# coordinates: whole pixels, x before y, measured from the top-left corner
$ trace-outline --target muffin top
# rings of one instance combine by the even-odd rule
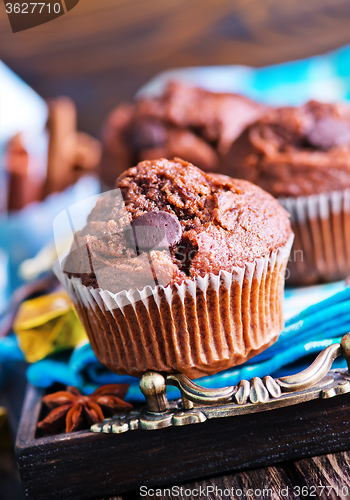
[[[211,273],[219,274],[220,270],[231,272],[234,266],[241,266],[284,245],[292,234],[288,214],[274,198],[260,188],[246,181],[233,179],[219,174],[207,174],[191,164],[177,158],[172,161],[164,159],[142,162],[125,172],[117,179],[116,189],[101,196],[89,216],[87,224],[75,237],[77,248],[69,253],[63,269],[70,275],[81,277],[83,284],[115,292],[146,286],[151,273],[156,283],[164,285],[178,283]],[[165,229],[157,241],[147,241],[148,234],[152,235],[157,227]],[[136,232],[139,227],[145,228],[145,232]]]
[[[339,190],[350,187],[350,108],[344,104],[327,104],[311,101],[300,107],[285,107],[271,110],[247,128],[232,146],[227,156],[223,161],[223,173],[250,180],[275,196],[288,196],[295,197]]]
[[[132,104],[123,103],[113,110],[107,119],[102,133],[103,155],[100,171],[101,178],[111,186],[119,174],[141,161],[162,157],[170,159],[177,156],[193,163],[205,171],[220,171],[220,155],[226,154],[232,143],[248,125],[269,109],[264,105],[253,101],[244,96],[230,93],[216,93],[176,81],[171,81],[165,88],[162,94],[156,97],[141,97]]]

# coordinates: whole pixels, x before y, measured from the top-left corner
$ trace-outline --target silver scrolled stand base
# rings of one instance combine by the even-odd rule
[[[199,386],[182,374],[173,374],[165,376],[157,372],[148,372],[143,375],[140,382],[140,388],[146,399],[147,406],[139,411],[130,411],[126,413],[118,414],[91,427],[91,432],[114,433],[120,433],[137,429],[154,430],[172,426],[179,426],[203,422],[208,419],[233,416],[270,410],[321,398],[325,399],[350,392],[350,333],[343,337],[341,343],[332,344],[323,350],[308,368],[297,374],[276,379],[267,376],[262,379],[255,377],[250,380],[241,380],[237,386],[231,386],[218,389],[210,389]],[[177,386],[181,392],[181,399],[171,402],[167,401],[166,390],[167,385]],[[331,370],[332,363],[340,355],[344,356],[348,365],[348,370]]]

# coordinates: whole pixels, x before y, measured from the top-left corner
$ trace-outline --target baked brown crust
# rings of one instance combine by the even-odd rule
[[[221,270],[231,272],[234,266],[240,267],[285,245],[292,233],[288,214],[272,196],[247,181],[232,179],[226,176],[206,174],[191,164],[179,159],[170,160],[160,159],[141,163],[123,173],[117,180],[116,187],[121,190],[125,206],[121,205],[116,190],[101,197],[89,216],[87,226],[75,236],[79,249],[71,252],[65,264],[65,270],[69,275],[81,277],[84,285],[116,292],[136,286],[145,286],[151,258],[157,280],[172,284],[212,273],[218,275]],[[134,219],[146,212],[167,212],[177,217],[182,227],[182,240],[167,251],[154,250],[138,254],[129,241],[126,230]]]
[[[226,156],[222,160],[222,171],[228,175],[246,179],[256,184],[277,197],[294,197],[341,190],[350,187],[350,108],[344,104],[325,104],[311,101],[300,107],[285,107],[271,110],[248,127],[235,142]]]

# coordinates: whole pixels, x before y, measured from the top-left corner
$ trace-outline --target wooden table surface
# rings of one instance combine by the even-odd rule
[[[172,485],[158,489],[154,488],[150,489],[148,495],[145,489],[140,492],[129,493],[127,497],[110,497],[96,500],[139,500],[143,498],[147,500],[202,500],[206,499],[211,500],[231,499],[236,500],[249,499],[294,500],[310,498],[329,500],[343,499],[347,500],[350,496],[350,456],[348,452],[344,452],[306,459],[294,462],[285,463],[274,466],[241,472],[236,474],[219,476],[214,478],[194,482]]]
[[[229,475],[218,476],[214,478],[163,487],[158,489],[154,488],[148,490],[149,494],[144,490],[136,492],[120,497],[111,497],[97,500],[139,500],[143,498],[147,500],[203,500],[208,499],[212,500],[227,499],[237,500],[248,499],[295,500],[309,498],[329,500],[346,499],[350,498],[350,452],[343,452],[310,458],[298,461],[285,463],[270,467],[251,470]]]
[[[273,466],[240,472],[235,474],[219,476],[209,479],[180,484],[165,486],[148,490],[150,494],[140,495],[140,491],[130,492],[126,495],[121,497],[106,497],[97,500],[139,500],[143,497],[147,500],[192,499],[196,500],[215,499],[256,499],[267,498],[271,500],[313,498],[328,500],[345,499],[350,498],[350,452],[340,452],[281,464]],[[0,458],[0,472],[1,500],[19,500],[24,499],[20,490],[18,474],[15,469],[13,458],[8,454],[2,454]],[[146,489],[141,492],[146,494]]]
[[[0,1],[0,57],[45,98],[66,95],[73,98],[78,106],[79,128],[98,135],[104,117],[119,101],[131,99],[139,87],[160,71],[173,67],[228,64],[241,64],[260,66],[322,53],[350,42],[350,0],[191,0],[146,0],[82,0],[70,12],[48,23],[29,30],[12,34],[5,10],[4,3]]]

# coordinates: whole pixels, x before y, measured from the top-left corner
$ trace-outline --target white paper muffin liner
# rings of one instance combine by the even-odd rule
[[[290,214],[292,227],[295,237],[287,272],[288,284],[307,284],[344,279],[350,274],[350,189],[295,198],[280,198],[279,201]]]
[[[209,273],[204,277],[188,280],[179,285],[148,287],[138,290],[123,291],[115,294],[108,291],[84,286],[79,278],[69,278],[56,262],[54,271],[73,301],[90,340],[92,348],[100,362],[116,373],[140,376],[149,369],[165,373],[180,372],[192,378],[215,373],[241,363],[260,352],[276,341],[283,327],[283,294],[285,269],[293,240],[292,236],[285,246],[240,268],[234,268],[232,272],[221,271],[219,275]]]

